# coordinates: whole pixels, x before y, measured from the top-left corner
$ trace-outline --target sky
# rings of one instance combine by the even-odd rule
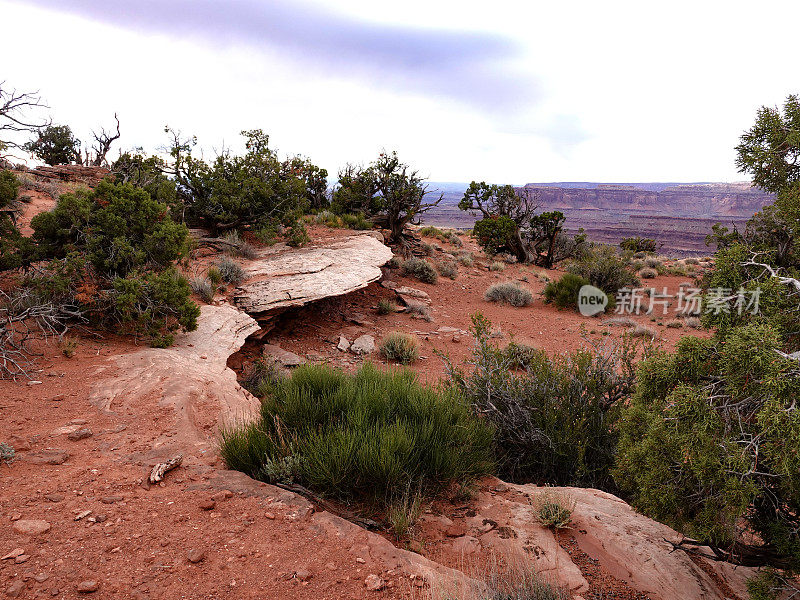
[[[431,181],[486,181],[517,184],[547,181],[740,181],[747,178],[735,170],[735,145],[761,105],[780,105],[789,93],[800,93],[795,40],[800,2],[779,0],[758,2],[702,0],[657,3],[636,1],[405,0],[399,3],[370,0],[100,0],[0,0],[0,80],[7,87],[40,93],[54,122],[69,124],[81,140],[101,126],[111,128],[115,111],[121,120],[120,150],[141,147],[155,153],[166,144],[165,125],[196,137],[203,156],[211,159],[222,147],[242,150],[241,129],[263,128],[282,157],[301,153],[334,175],[345,163],[366,163],[391,149]]]

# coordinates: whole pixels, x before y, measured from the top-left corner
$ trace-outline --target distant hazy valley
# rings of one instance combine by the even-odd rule
[[[538,192],[541,211],[561,210],[567,217],[566,226],[571,232],[584,227],[591,240],[615,244],[625,237],[639,236],[653,238],[663,245],[663,251],[689,255],[709,253],[704,239],[716,222],[728,226],[737,225],[741,228],[753,214],[774,200],[774,196],[752,187],[749,183],[697,183],[685,184],[660,182],[630,183],[556,182],[552,183],[528,183],[524,187]],[[470,228],[478,217],[458,209],[458,205],[468,184],[467,183],[431,183],[430,189],[436,189],[445,196],[439,206],[424,215],[425,224],[463,228]]]

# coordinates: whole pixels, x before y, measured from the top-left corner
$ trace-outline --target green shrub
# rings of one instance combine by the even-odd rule
[[[633,253],[656,252],[657,250],[657,245],[656,240],[649,238],[644,238],[636,236],[638,237],[624,238],[619,244],[622,249]]]
[[[494,255],[504,251],[510,251],[515,247],[515,243],[519,230],[518,225],[508,216],[503,215],[501,216],[491,217],[482,219],[476,222],[473,228],[473,235],[479,244],[487,254]]]
[[[621,406],[627,401],[634,382],[634,361],[638,348],[626,337],[620,343],[597,352],[582,350],[550,357],[543,351],[528,352],[522,374],[510,369],[512,363],[507,354],[490,343],[491,322],[477,314],[472,320],[476,343],[469,373],[447,362],[447,371],[451,382],[494,429],[494,446],[501,476],[517,481],[613,488],[610,472],[615,457],[617,434],[615,426]]]
[[[567,528],[570,523],[572,514],[575,508],[575,500],[563,494],[547,488],[538,493],[534,500],[534,504],[536,511],[536,515],[540,523],[546,527],[557,530]]]
[[[435,284],[438,280],[438,274],[432,263],[426,260],[413,257],[402,262],[402,268],[404,275],[409,275],[414,277],[420,281],[431,284]]]
[[[515,307],[524,307],[529,305],[533,302],[533,297],[530,291],[512,282],[506,282],[490,286],[485,292],[484,296],[487,301],[508,304]]]
[[[441,276],[454,280],[457,278],[458,272],[458,268],[456,263],[451,261],[439,261],[436,266],[438,271]]]
[[[655,257],[647,257],[644,262],[647,267],[651,269],[657,269],[662,266],[662,261]]]
[[[48,125],[37,131],[37,138],[25,144],[24,149],[50,166],[81,162],[80,141],[74,137],[72,130],[68,125]]]
[[[277,365],[274,361],[268,361],[262,358],[257,360],[245,369],[241,382],[242,386],[258,398],[265,398],[274,388],[274,387],[283,377]]]
[[[224,258],[218,263],[217,268],[223,281],[233,285],[238,285],[244,278],[244,271],[240,265],[228,257]]]
[[[581,288],[585,285],[590,285],[589,281],[580,276],[569,273],[565,273],[559,280],[548,282],[543,291],[545,303],[553,303],[559,308],[570,308],[574,310],[578,310],[578,295]]]
[[[639,276],[643,279],[650,279],[655,278],[658,274],[657,270],[653,268],[645,267],[639,271]]]
[[[222,281],[222,274],[217,266],[211,266],[207,272],[207,276],[210,282],[215,286],[219,286]]]
[[[581,259],[572,262],[566,267],[568,272],[582,277],[592,285],[602,290],[611,297],[615,296],[618,290],[638,285],[637,277],[627,268],[625,260],[619,256],[612,246],[595,246],[585,252]]]
[[[391,314],[397,312],[398,307],[395,303],[388,299],[383,299],[379,300],[377,307],[378,314],[382,315],[386,315]]]
[[[261,417],[257,423],[222,431],[221,452],[227,466],[261,480],[272,481],[271,470],[264,467],[292,456],[293,480],[317,492],[338,499],[377,503],[385,509],[408,489],[419,489],[422,495],[437,493],[456,482],[473,480],[491,471],[491,431],[470,413],[467,405],[456,393],[420,385],[411,372],[383,372],[368,364],[353,375],[322,365],[306,365],[296,369],[290,378],[279,381],[262,404]]]
[[[15,459],[15,452],[14,448],[9,445],[5,443],[0,443],[0,463],[4,463],[9,466]]]
[[[466,267],[472,267],[474,264],[474,260],[471,253],[463,253],[459,254],[457,259],[460,264]]]
[[[442,231],[436,227],[432,226],[426,226],[419,229],[419,234],[424,237],[434,237],[438,238],[442,235]]]
[[[700,261],[696,258],[692,257],[684,259],[685,264],[690,265],[699,265]]]
[[[405,365],[415,362],[419,357],[419,342],[415,335],[405,333],[395,332],[389,332],[383,339],[380,346],[380,352],[388,361],[395,361]]]
[[[356,214],[345,214],[341,215],[341,220],[347,228],[355,230],[367,230],[372,229],[373,223],[365,218],[363,214],[358,213]]]

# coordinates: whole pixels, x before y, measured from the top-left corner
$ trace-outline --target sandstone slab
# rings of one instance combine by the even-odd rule
[[[294,306],[301,306],[320,299],[343,295],[360,289],[381,278],[382,274],[380,267],[392,258],[392,251],[373,236],[366,234],[357,234],[341,238],[321,246],[297,250],[288,250],[280,254],[263,252],[245,271],[247,281],[235,290],[234,304],[249,314],[257,314]]]

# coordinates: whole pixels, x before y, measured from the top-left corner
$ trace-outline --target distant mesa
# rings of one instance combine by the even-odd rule
[[[737,225],[740,229],[753,214],[774,201],[774,196],[751,186],[749,182],[729,183],[702,182],[696,183],[674,183],[660,182],[638,183],[553,182],[549,183],[528,183],[523,187],[538,192],[542,211],[560,210],[567,216],[566,227],[571,232],[583,227],[591,240],[616,244],[623,238],[637,236],[652,238],[663,244],[662,251],[690,254],[700,254],[709,252],[704,239],[716,222],[728,226]],[[457,208],[467,184],[430,184],[431,189],[439,188],[445,195],[440,205],[424,215],[425,224],[463,228],[471,228],[477,218]]]

